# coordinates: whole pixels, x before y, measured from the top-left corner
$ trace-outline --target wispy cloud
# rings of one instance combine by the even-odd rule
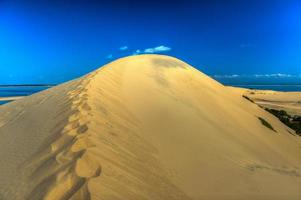
[[[147,48],[143,50],[138,49],[132,53],[132,55],[136,55],[144,53],[157,53],[171,51],[171,47],[166,47],[168,46],[160,45],[162,46],[158,46],[153,48]]]
[[[301,78],[301,74],[291,74],[277,73],[273,73],[271,74],[257,74],[247,75],[241,74],[243,75],[234,74],[230,75],[226,74],[222,75],[213,75],[214,78]]]
[[[237,78],[241,76],[242,75],[233,74],[231,75],[213,75],[213,77],[218,78]]]
[[[286,78],[293,77],[297,77],[300,75],[285,74],[280,73],[277,73],[273,74],[256,74],[253,76],[261,78],[259,77],[265,77],[270,78],[270,77],[274,78],[272,77],[277,78]]]
[[[128,46],[122,46],[118,49],[121,51],[124,51],[128,49]]]
[[[134,51],[132,55],[137,55],[141,53],[142,53],[140,49],[136,49],[138,50]]]
[[[148,48],[144,50],[144,53],[153,53],[166,52],[171,50],[171,48],[163,45],[160,45],[162,46],[158,46],[153,48]]]

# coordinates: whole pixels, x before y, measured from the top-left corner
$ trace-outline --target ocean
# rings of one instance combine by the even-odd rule
[[[10,102],[12,101],[0,101],[0,105],[2,105]]]
[[[23,96],[27,96],[41,91],[49,88],[52,86],[14,86],[6,87],[0,86],[0,98],[2,97]],[[228,86],[231,86],[240,87],[252,89],[267,90],[271,90],[289,92],[301,92],[301,84],[291,85],[275,85],[265,84],[267,85],[261,84],[228,84]],[[0,105],[10,102],[11,101],[0,101]]]
[[[229,84],[229,86],[239,87],[251,89],[266,90],[270,90],[286,92],[301,92],[301,84],[291,84],[293,85],[286,84],[288,85],[282,84],[278,84],[280,85],[275,84],[271,85],[272,84]]]
[[[9,97],[24,96],[28,96],[38,92],[42,91],[51,87],[52,86],[0,86],[0,98],[3,97]],[[11,102],[12,101],[0,101],[0,105]]]
[[[21,96],[27,96],[46,89],[50,88],[50,86],[0,86],[0,97],[4,97]]]

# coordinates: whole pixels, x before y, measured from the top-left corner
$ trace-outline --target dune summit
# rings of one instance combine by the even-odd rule
[[[16,101],[0,107],[0,200],[200,200],[204,199],[219,200],[240,200],[244,199],[261,200],[301,200],[301,139],[276,118],[253,103],[242,97],[241,93],[222,85],[185,63],[175,58],[156,55],[138,55],[117,60],[83,77]]]

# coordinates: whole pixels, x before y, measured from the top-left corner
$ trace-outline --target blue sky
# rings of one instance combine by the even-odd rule
[[[0,84],[45,83],[58,83],[75,78],[101,66],[117,58],[129,55],[147,53],[159,53],[177,57],[187,62],[202,71],[224,82],[248,78],[255,79],[272,79],[276,81],[286,79],[301,80],[301,0],[230,0],[192,1],[188,0],[146,1],[129,0],[119,1],[66,1],[0,0]]]

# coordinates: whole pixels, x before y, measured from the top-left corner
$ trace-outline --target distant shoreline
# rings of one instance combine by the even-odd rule
[[[10,84],[8,85],[0,85],[0,105],[23,98],[23,97],[28,96],[33,94],[44,90],[50,88],[57,85],[53,84]]]
[[[25,96],[14,96],[10,97],[0,97],[0,101],[12,101],[23,98]]]
[[[2,85],[0,83],[0,87],[52,87],[57,85],[55,84],[18,84]]]
[[[4,84],[0,84],[0,87],[52,87],[58,85],[56,84],[6,84],[8,85]],[[295,84],[260,84],[262,83],[254,84],[232,84],[226,83],[223,85],[228,86],[301,86],[301,83]]]
[[[301,86],[301,84],[226,84],[226,86]]]

